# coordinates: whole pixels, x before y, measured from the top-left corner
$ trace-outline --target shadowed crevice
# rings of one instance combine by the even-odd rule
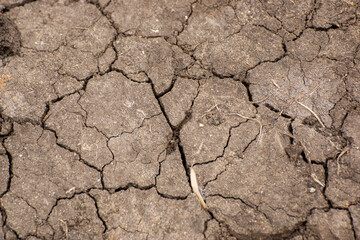
[[[96,209],[96,213],[99,220],[100,218],[100,222],[101,220],[103,227],[104,225],[104,229],[103,233],[105,233],[108,229],[106,222],[101,216],[99,210],[100,212],[98,204],[95,197],[91,196],[91,193],[90,195],[88,191],[87,194],[94,202],[94,205]]]
[[[349,209],[346,209],[348,216],[349,216],[351,228],[354,236],[354,239],[358,239],[356,233],[355,227],[354,225],[354,221],[352,217],[351,212],[350,213]]]
[[[5,5],[3,9],[0,9],[0,13],[5,13],[9,11],[14,8],[24,6],[29,3],[35,2],[38,0],[24,0],[20,2],[19,2],[6,5]]]

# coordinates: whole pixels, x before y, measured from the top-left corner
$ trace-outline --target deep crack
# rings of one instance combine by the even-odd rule
[[[350,211],[348,210],[350,209],[346,209],[348,215],[350,220],[350,224],[352,229],[353,235],[355,240],[358,240],[356,232],[353,218]]]
[[[15,2],[11,4],[5,5],[3,9],[0,9],[0,14],[3,13],[5,13],[9,11],[14,8],[18,7],[22,7],[29,3],[35,2],[38,0],[24,0],[20,2],[13,1],[11,2]]]
[[[326,190],[329,185],[329,178],[328,161],[330,160],[326,160],[326,162],[323,166],[324,168],[325,180],[325,184],[322,190],[322,193],[324,197],[328,204],[329,208],[333,208],[333,205],[331,201],[327,196],[326,194]]]
[[[90,192],[87,192],[87,196],[88,196],[94,201],[94,205],[96,209],[97,216],[100,220],[101,221],[103,226],[104,226],[104,230],[103,233],[105,233],[108,229],[106,222],[101,216],[99,210],[100,212],[99,208],[100,209],[97,202],[95,197],[91,196],[92,195],[88,193]]]

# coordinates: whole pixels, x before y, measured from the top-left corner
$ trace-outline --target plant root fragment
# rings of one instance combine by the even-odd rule
[[[311,174],[311,178],[317,183],[321,186],[324,187],[324,185],[318,178],[316,174],[312,165],[311,159],[310,156],[307,156],[308,162],[310,168]],[[308,152],[304,145],[302,144],[304,148],[305,152]]]
[[[260,125],[258,137],[258,142],[262,141],[261,140],[262,134],[262,130],[263,126],[260,120],[256,118],[250,118],[242,115],[238,113],[231,113],[227,115],[233,115],[241,117],[245,119],[250,120],[256,121]]]
[[[304,104],[298,101],[296,101],[297,103],[305,108],[313,114],[319,122],[323,128],[327,128],[325,126],[318,115],[310,108],[308,107]]]
[[[341,170],[340,161],[341,157],[347,153],[350,149],[350,147],[348,146],[344,148],[338,156],[337,159],[337,175],[339,175]]]
[[[311,178],[317,183],[321,186],[324,187],[324,185],[318,178],[316,174],[312,165],[312,162],[310,156],[306,156],[306,157],[308,160],[308,162],[311,174],[310,172],[310,174]],[[299,141],[303,148],[305,153],[305,155],[307,155],[306,152],[308,152],[308,151],[305,146],[300,140],[296,139],[296,137],[294,135],[287,133],[280,132],[283,134],[294,139],[295,140]]]
[[[68,227],[67,222],[61,219],[60,220],[64,225],[64,233],[65,231],[66,240],[69,240],[68,231]]]

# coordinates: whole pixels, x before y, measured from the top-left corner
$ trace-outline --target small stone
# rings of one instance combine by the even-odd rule
[[[315,188],[311,187],[310,186],[309,191],[311,193],[313,193],[317,190]]]

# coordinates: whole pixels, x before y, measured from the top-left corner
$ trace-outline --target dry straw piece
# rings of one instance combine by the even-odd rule
[[[65,232],[66,240],[69,240],[68,231],[68,226],[67,222],[61,219],[60,220],[64,225],[64,230],[63,231]]]
[[[208,208],[206,204],[203,196],[200,190],[197,180],[195,172],[193,168],[194,167],[190,167],[190,176],[191,186],[194,192],[198,198],[202,206],[205,210],[208,210]]]
[[[319,122],[323,128],[326,128],[324,124],[321,120],[319,116],[310,108],[304,104],[298,101],[297,102],[297,103],[305,108],[313,114]]]
[[[340,158],[350,150],[350,147],[348,146],[344,148],[341,152],[337,158],[337,175],[341,174],[340,173],[340,168],[341,170],[340,163]]]

